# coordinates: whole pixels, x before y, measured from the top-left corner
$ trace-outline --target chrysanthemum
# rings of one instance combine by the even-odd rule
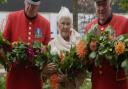
[[[65,55],[63,51],[61,51],[59,55],[60,60],[60,64],[61,62],[63,64],[64,63],[64,59]]]
[[[125,49],[125,43],[121,41],[119,41],[115,43],[115,52],[119,55],[124,53]]]
[[[76,52],[79,58],[84,58],[87,53],[85,48],[86,48],[84,41],[83,42],[82,40],[77,43],[79,44],[76,44]]]
[[[58,83],[59,77],[58,79],[58,74],[54,73],[56,74],[53,74],[50,78],[50,83],[51,89],[58,89]]]

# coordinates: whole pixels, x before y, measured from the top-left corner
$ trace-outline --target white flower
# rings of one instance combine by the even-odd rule
[[[52,47],[50,53],[54,55],[58,54],[59,52],[56,47]]]

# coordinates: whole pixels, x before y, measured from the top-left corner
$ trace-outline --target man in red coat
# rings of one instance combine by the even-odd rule
[[[40,4],[40,0],[26,0],[24,1],[25,5],[25,9],[20,11],[13,12],[9,14],[8,18],[3,35],[4,39],[9,40],[11,43],[15,41],[22,41],[28,44],[29,45],[35,41],[39,41],[43,43],[45,45],[47,45],[50,40],[50,25],[48,21],[43,17],[39,14],[38,13],[38,9]],[[7,73],[6,89],[42,89],[42,80],[41,82],[40,72],[38,71],[34,68],[30,66],[25,66],[25,64],[18,64],[14,63],[12,66],[11,70]],[[51,73],[55,71],[55,67],[53,64],[49,64],[45,67],[44,68],[43,72],[45,76],[46,78],[49,72],[50,73]]]
[[[93,65],[92,72],[92,89],[128,89],[128,75],[127,77],[123,70],[124,69],[120,69],[117,73],[117,71],[114,67],[110,65],[108,61],[105,59],[103,60],[102,61],[102,62],[100,66],[97,66]],[[113,26],[111,27],[115,30],[116,36],[118,36],[122,34],[128,33],[128,21],[125,17],[113,14],[112,11],[112,0],[95,0],[95,5],[97,18],[95,19],[86,26],[85,31],[86,33],[94,24],[98,24],[98,28],[103,31],[105,30],[105,29],[108,25]]]

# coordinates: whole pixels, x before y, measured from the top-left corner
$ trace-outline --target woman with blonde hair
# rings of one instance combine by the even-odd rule
[[[59,54],[60,54],[60,51],[70,51],[71,47],[73,47],[77,42],[78,41],[80,40],[80,34],[76,31],[73,29],[73,19],[72,15],[69,10],[68,8],[64,7],[63,6],[59,12],[57,21],[58,23],[58,34],[54,39],[50,41],[49,45],[51,46],[51,53],[55,53],[55,52]],[[51,89],[79,89],[80,86],[84,79],[85,75],[84,73],[80,74],[82,73],[78,73],[78,77],[77,75],[76,78],[73,80],[68,79],[67,76],[68,75],[55,75],[51,76]]]

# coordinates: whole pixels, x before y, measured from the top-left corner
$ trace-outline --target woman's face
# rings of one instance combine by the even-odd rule
[[[71,25],[72,27],[71,19],[68,17],[62,17],[59,21],[58,26],[59,28],[59,32],[60,34],[64,39],[68,41],[70,39],[71,31]]]
[[[39,7],[39,5],[33,5],[29,3],[25,3],[25,12],[28,17],[35,17],[37,15]]]

